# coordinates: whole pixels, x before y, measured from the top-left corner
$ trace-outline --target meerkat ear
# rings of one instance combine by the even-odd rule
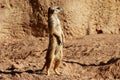
[[[50,6],[48,9],[48,14],[53,14],[54,12],[54,11]]]

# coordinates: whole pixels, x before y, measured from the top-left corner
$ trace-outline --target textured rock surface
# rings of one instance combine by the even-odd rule
[[[48,35],[45,33],[48,32],[47,27],[47,8],[52,5],[58,5],[64,8],[64,14],[62,14],[61,19],[65,33],[66,36],[69,37],[80,37],[84,35],[93,34],[107,33],[114,34],[119,34],[120,32],[120,22],[119,24],[120,18],[120,1],[118,0],[86,0],[62,0],[13,0],[15,1],[9,0],[1,0],[0,3],[0,18],[1,16],[0,23],[0,39],[15,38],[21,38],[26,37],[30,35],[37,37],[40,36],[44,36]]]
[[[114,34],[119,34],[120,32],[120,22],[119,24],[120,16],[120,1],[118,0],[111,0],[113,1],[109,0],[75,0],[77,1],[71,0],[67,0],[60,3],[63,3],[63,7],[65,11],[65,15],[66,25],[68,26],[64,26],[65,30],[67,30],[66,33],[68,32],[69,33],[73,36],[77,36],[78,37],[82,35],[93,34],[107,33]]]
[[[1,16],[0,25],[0,39],[15,38],[21,38],[26,37],[30,35],[37,36],[41,36],[45,35],[46,25],[45,17],[47,12],[46,11],[45,9],[47,9],[46,4],[45,2],[41,2],[41,5],[40,2],[37,0],[13,0],[15,1],[9,0],[1,0],[0,3],[0,18]]]

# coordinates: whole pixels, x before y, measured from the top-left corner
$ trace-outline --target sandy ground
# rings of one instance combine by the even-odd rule
[[[75,39],[66,39],[66,41],[64,45],[64,57],[62,62],[59,68],[59,71],[63,74],[59,75],[56,75],[51,67],[51,72],[50,76],[48,76],[44,73],[38,73],[38,71],[40,71],[45,61],[44,56],[45,58],[48,42],[48,38],[29,38],[25,40],[13,40],[0,42],[0,80],[119,80],[120,78],[120,35],[115,35],[102,34],[98,35],[93,35],[85,36],[81,38]]]

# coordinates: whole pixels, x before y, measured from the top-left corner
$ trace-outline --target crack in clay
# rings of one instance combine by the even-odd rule
[[[63,62],[69,63],[76,64],[83,66],[104,66],[112,64],[118,61],[119,59],[120,61],[120,58],[111,58],[111,59],[106,62],[108,63],[101,62],[98,64],[93,64],[95,63],[91,64],[85,64],[74,61],[63,60]]]

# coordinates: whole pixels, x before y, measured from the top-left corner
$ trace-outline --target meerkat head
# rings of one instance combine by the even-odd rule
[[[56,6],[52,7],[49,7],[48,10],[48,15],[57,14],[63,11],[64,10],[60,7]]]

